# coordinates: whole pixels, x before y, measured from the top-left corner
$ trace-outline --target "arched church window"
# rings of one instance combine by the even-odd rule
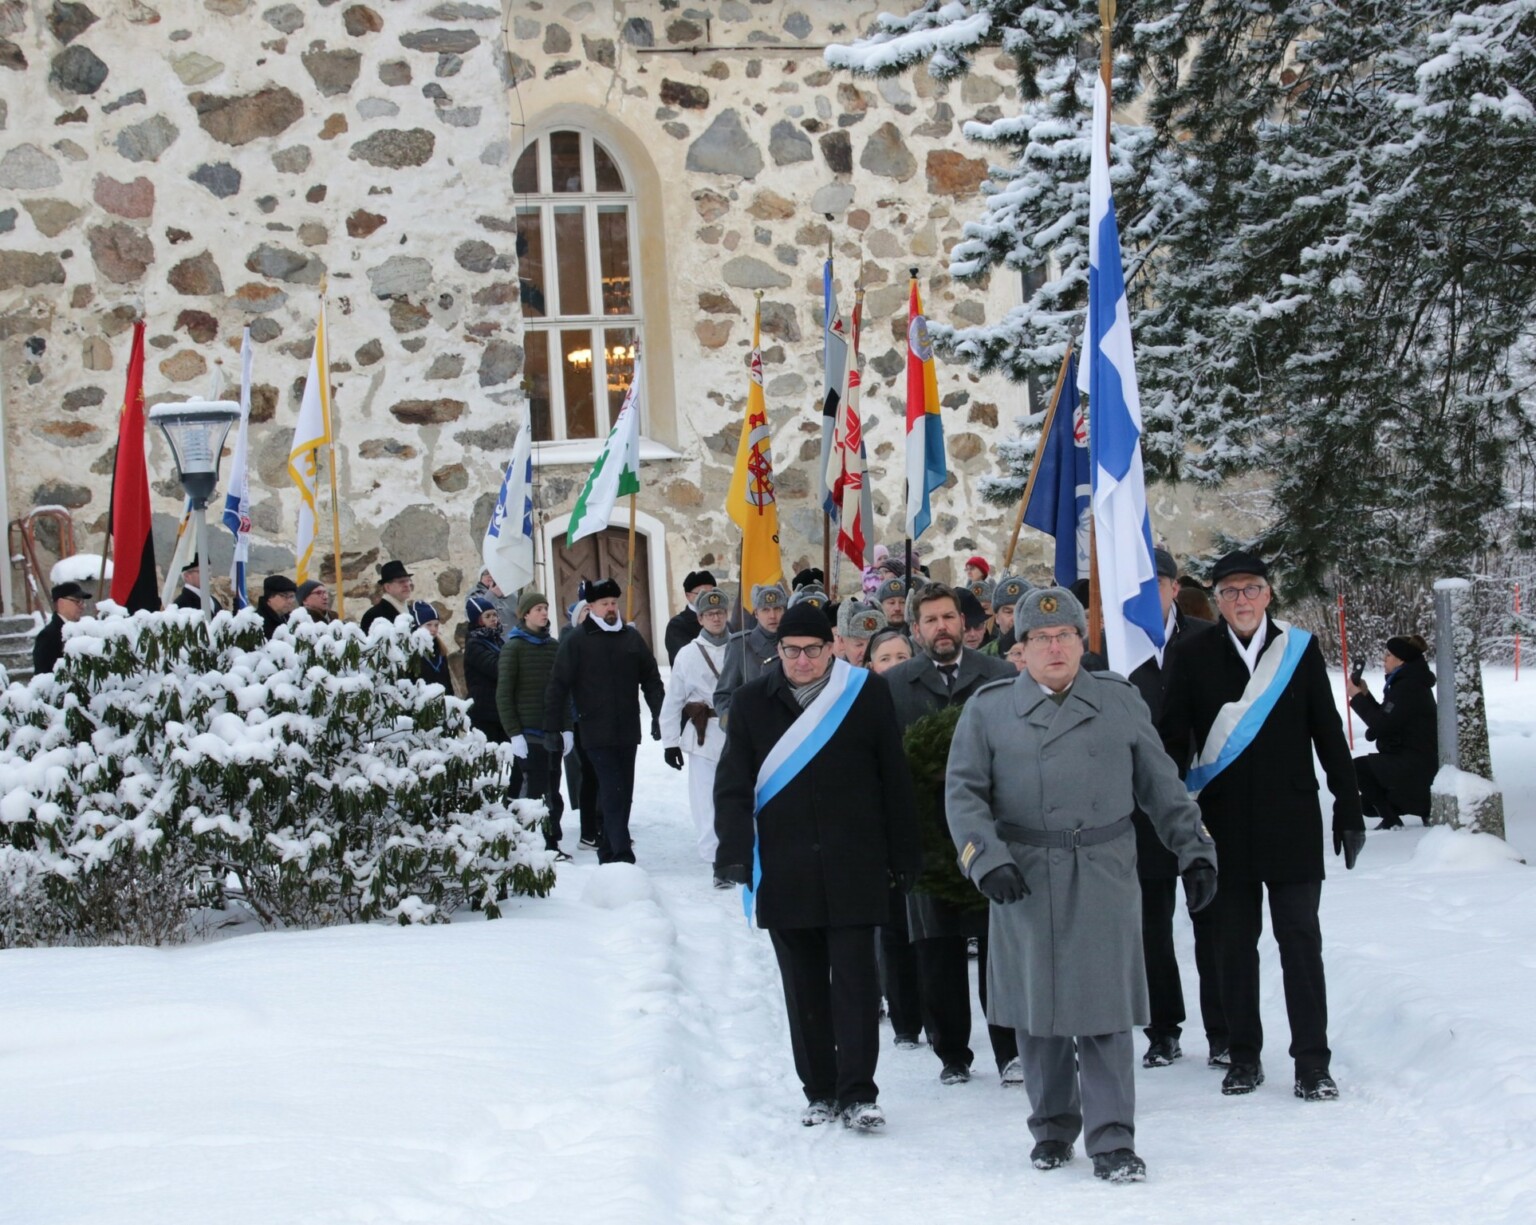
[[[514,167],[513,182],[517,213],[517,246],[525,352],[525,368],[535,440],[554,441],[604,438],[618,414],[633,377],[636,339],[643,334],[637,277],[636,212],[633,180],[615,156],[589,132],[566,128],[544,132],[530,139]]]

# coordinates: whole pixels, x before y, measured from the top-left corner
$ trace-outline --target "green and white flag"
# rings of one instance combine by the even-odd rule
[[[638,477],[639,457],[638,392],[640,384],[640,361],[636,354],[631,383],[617,419],[573,509],[566,534],[568,545],[609,526],[611,511],[620,497],[638,493],[640,486]]]

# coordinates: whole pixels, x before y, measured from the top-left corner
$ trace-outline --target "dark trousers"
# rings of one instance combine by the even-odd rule
[[[875,1101],[879,1092],[874,1080],[879,1048],[879,988],[873,926],[770,929],[784,988],[795,1065],[808,1101],[835,1101],[839,1107]]]
[[[1186,1015],[1180,972],[1174,946],[1173,924],[1177,907],[1178,879],[1170,878],[1141,879],[1143,948],[1150,1009],[1150,1024],[1145,1031],[1147,1038],[1179,1037]],[[1221,1000],[1215,933],[1211,917],[1211,906],[1192,916],[1201,1019],[1212,1052],[1228,1049],[1229,1037]]]
[[[543,828],[546,850],[557,850],[561,839],[564,805],[559,786],[561,754],[548,751],[541,746],[530,743],[529,757],[518,760],[513,770],[511,785],[511,795],[535,800],[543,800],[548,811]]]
[[[1280,955],[1285,998],[1291,1035],[1290,1053],[1298,1071],[1328,1070],[1331,1054],[1327,1041],[1327,1010],[1320,926],[1318,916],[1321,881],[1275,884],[1223,878],[1210,909],[1216,931],[1222,1003],[1229,1030],[1232,1063],[1257,1063],[1264,1043],[1260,1009],[1258,941],[1263,929],[1263,894],[1268,889],[1270,915]]]
[[[634,789],[635,764],[638,745],[620,745],[616,746],[588,746],[586,753],[596,778],[597,802],[603,815],[602,830],[598,845],[599,862],[635,862],[629,831],[629,821]]]
[[[602,827],[602,813],[598,797],[597,774],[587,754],[578,722],[574,735],[574,752],[567,757],[567,779],[574,805],[580,813],[580,839],[597,846],[601,841]]]
[[[919,977],[923,1019],[934,1051],[944,1066],[956,1064],[969,1068],[975,1057],[969,1045],[971,1022],[968,938],[962,935],[925,938],[914,942]],[[1002,1069],[1018,1055],[1017,1035],[1013,1029],[988,1024],[989,1037],[998,1069]],[[978,937],[978,992],[984,1014],[987,1002],[987,936]]]
[[[879,955],[883,989],[894,1034],[902,1038],[918,1038],[923,1028],[921,993],[916,955],[909,936],[905,896],[893,886],[890,901],[890,921],[879,929]]]

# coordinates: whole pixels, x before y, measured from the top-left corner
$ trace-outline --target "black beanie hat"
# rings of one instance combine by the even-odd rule
[[[1387,640],[1386,650],[1405,663],[1424,658],[1424,651],[1417,642],[1406,636],[1393,636]]]
[[[826,642],[834,640],[832,626],[822,610],[808,601],[791,606],[784,614],[777,631],[779,641],[794,637],[814,637]]]

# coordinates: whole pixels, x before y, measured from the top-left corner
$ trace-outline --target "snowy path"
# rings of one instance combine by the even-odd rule
[[[744,924],[736,895],[714,892],[694,851],[683,782],[644,745],[635,824],[643,873],[598,873],[587,854],[564,866],[552,899],[516,905],[505,920],[418,930],[377,927],[234,938],[171,950],[31,950],[0,953],[0,1223],[7,1225],[395,1222],[927,1222],[1037,1214],[1110,1222],[1532,1222],[1536,1212],[1536,875],[1444,831],[1373,835],[1356,873],[1333,872],[1323,894],[1338,1104],[1305,1106],[1291,1097],[1285,1017],[1273,944],[1264,942],[1269,1082],[1251,1099],[1222,1099],[1196,1022],[1186,1029],[1187,1060],[1138,1077],[1138,1145],[1152,1174],[1139,1188],[1096,1184],[1086,1160],[1047,1175],[1028,1168],[1024,1094],[1000,1089],[983,1055],[971,1085],[941,1088],[932,1054],[884,1049],[878,1076],[890,1124],[883,1135],[855,1137],[836,1126],[804,1130],[769,940]],[[1510,793],[1513,844],[1536,840],[1536,765],[1527,761],[1536,718],[1494,681],[1495,761]],[[1179,921],[1187,986],[1193,983],[1187,920]],[[987,1047],[978,1015],[975,1049]]]

